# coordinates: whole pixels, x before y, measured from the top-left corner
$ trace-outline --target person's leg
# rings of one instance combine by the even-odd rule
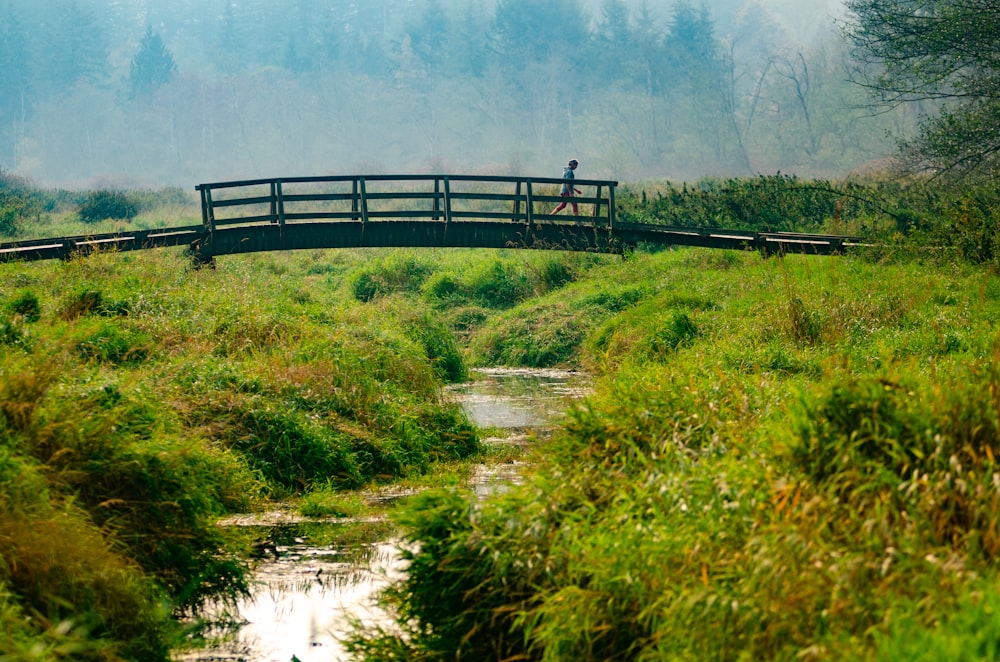
[[[567,202],[563,201],[553,210],[552,214],[557,214],[567,206]]]
[[[573,202],[572,204],[573,214],[577,216],[579,215],[578,204],[579,203]]]

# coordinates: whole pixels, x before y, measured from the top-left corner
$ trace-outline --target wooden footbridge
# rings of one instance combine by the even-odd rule
[[[97,251],[123,251],[187,245],[194,260],[208,264],[219,256],[277,250],[377,247],[457,247],[518,248],[619,253],[642,243],[760,251],[767,255],[791,253],[827,254],[842,253],[863,244],[859,238],[828,235],[756,232],[674,227],[618,222],[615,209],[616,181],[576,179],[573,184],[584,193],[571,200],[579,205],[578,213],[554,215],[551,210],[565,199],[557,195],[563,179],[453,175],[370,175],[366,176],[303,177],[206,183],[195,186],[201,197],[202,224],[193,226],[0,243],[0,261],[62,259]]]

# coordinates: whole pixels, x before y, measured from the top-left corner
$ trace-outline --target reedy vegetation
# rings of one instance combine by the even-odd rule
[[[214,270],[196,271],[178,250],[135,255],[102,255],[60,263],[5,265],[0,295],[0,476],[0,593],[3,597],[1,650],[12,659],[164,659],[176,633],[171,614],[194,611],[208,597],[231,599],[246,591],[246,541],[231,537],[214,524],[221,515],[254,507],[264,501],[367,485],[427,472],[435,462],[466,457],[479,449],[476,433],[457,407],[442,402],[439,392],[446,369],[438,358],[457,356],[453,341],[425,314],[387,300],[366,307],[353,300],[341,276],[354,268],[355,257],[308,255],[231,261]],[[447,370],[464,375],[461,359]]]
[[[560,433],[540,447],[526,485],[482,503],[456,490],[424,493],[398,516],[409,542],[410,575],[384,595],[404,632],[359,631],[354,650],[373,659],[941,659],[996,656],[996,556],[1000,546],[999,452],[1000,284],[993,270],[996,197],[985,189],[958,194],[914,187],[891,199],[900,214],[856,216],[851,222],[881,228],[883,247],[864,257],[760,259],[759,255],[688,250],[632,255],[624,263],[598,265],[569,285],[503,312],[472,335],[472,355],[514,363],[577,362],[603,376],[595,395],[568,413]],[[900,235],[902,216],[912,237]],[[831,215],[822,224],[844,223]]]
[[[877,183],[837,196],[815,194],[833,184],[774,177],[673,187],[651,182],[621,200],[626,219],[706,219],[707,226],[738,227],[739,214],[775,203],[799,221],[782,229],[860,233],[879,238],[884,247],[860,257],[762,259],[755,254],[685,250],[610,256],[448,250],[305,252],[220,259],[217,270],[193,270],[178,250],[98,256],[64,262],[0,266],[0,616],[3,648],[11,658],[163,659],[177,632],[172,615],[193,610],[207,597],[233,598],[246,589],[245,541],[213,526],[219,516],[273,499],[302,496],[303,512],[350,516],[364,507],[342,491],[431,471],[436,460],[468,457],[479,450],[474,429],[438,396],[442,381],[465,379],[467,364],[574,365],[603,376],[597,394],[569,414],[563,430],[542,447],[527,485],[479,505],[460,491],[428,492],[399,516],[409,539],[421,543],[408,579],[388,593],[409,636],[359,632],[357,650],[374,658],[514,657],[549,659],[898,656],[997,645],[982,625],[992,622],[995,554],[1000,547],[996,484],[997,364],[996,193],[985,189],[958,193]],[[81,232],[64,200],[20,226],[34,236]],[[140,211],[137,226],[162,224]]]

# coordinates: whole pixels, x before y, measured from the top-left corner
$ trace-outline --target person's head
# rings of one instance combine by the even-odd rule
[[[570,169],[575,169],[578,165],[578,161],[575,159],[571,159],[568,163],[568,167],[572,168]]]

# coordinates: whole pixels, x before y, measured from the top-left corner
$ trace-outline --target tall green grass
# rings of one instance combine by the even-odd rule
[[[176,617],[211,599],[233,600],[246,591],[246,540],[214,526],[221,515],[291,498],[314,514],[356,514],[358,500],[343,491],[399,481],[424,485],[438,463],[473,458],[480,450],[476,429],[439,394],[443,382],[466,380],[468,365],[562,366],[588,369],[600,377],[596,394],[570,413],[524,484],[482,503],[459,491],[429,491],[400,512],[412,572],[386,595],[402,628],[359,634],[352,645],[372,659],[791,659],[902,659],[924,652],[991,651],[998,540],[996,466],[999,279],[995,275],[995,190],[951,191],[881,182],[854,185],[767,177],[682,187],[653,183],[620,196],[626,218],[675,224],[866,233],[880,244],[862,257],[765,259],[753,253],[685,249],[611,256],[519,251],[307,251],[220,258],[214,270],[194,270],[176,249],[0,267],[0,643],[11,658],[164,660],[177,634]],[[78,193],[36,191],[5,177],[0,206],[20,237],[120,230],[120,220],[81,224]],[[197,218],[182,196],[132,193],[140,208],[132,227],[193,224]],[[167,200],[163,216],[143,211]]]
[[[990,657],[996,622],[984,592],[997,581],[998,498],[997,471],[998,279],[989,271],[958,263],[795,257],[767,261],[753,254],[687,250],[635,256],[614,268],[617,291],[640,292],[638,299],[616,310],[589,307],[609,279],[601,267],[553,297],[522,303],[483,325],[473,337],[473,348],[491,338],[509,348],[525,341],[502,331],[546,317],[561,307],[591,317],[568,356],[604,376],[594,396],[570,413],[561,431],[545,446],[527,484],[483,503],[457,491],[429,492],[397,516],[406,533],[411,574],[384,594],[402,629],[360,632],[352,645],[372,659],[816,659],[884,659],[971,649]]]
[[[322,256],[262,256],[222,261],[216,270],[194,270],[179,250],[99,255],[62,262],[0,265],[0,500],[0,588],[1,648],[17,658],[165,660],[179,632],[175,616],[196,612],[206,599],[233,601],[248,591],[247,542],[215,525],[223,515],[264,506],[268,500],[294,498],[321,490],[350,489],[427,473],[439,462],[469,457],[479,451],[478,435],[458,407],[441,400],[443,381],[464,379],[467,367],[448,326],[439,320],[429,304],[400,303],[389,297],[359,304],[352,295],[350,274],[367,262],[361,254],[346,262],[331,254],[330,269],[318,269]]]

